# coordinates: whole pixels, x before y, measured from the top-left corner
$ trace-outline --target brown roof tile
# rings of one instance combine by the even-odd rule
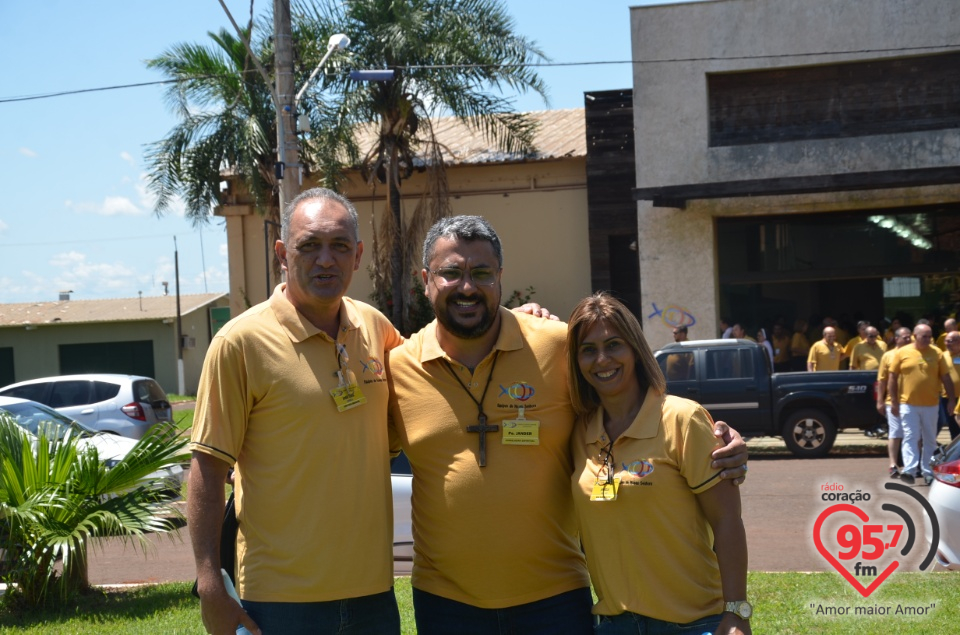
[[[163,319],[176,317],[176,297],[172,295],[165,296],[146,296],[142,298],[128,298],[93,300],[74,300],[64,301],[0,304],[0,327],[53,324],[119,322]],[[223,293],[181,295],[181,315],[185,315],[227,295]]]

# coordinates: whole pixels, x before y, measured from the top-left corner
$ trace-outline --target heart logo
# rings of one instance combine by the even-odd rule
[[[901,563],[896,559],[892,562],[866,587],[849,571],[841,563],[824,545],[821,538],[821,528],[827,518],[833,514],[843,512],[853,513],[864,523],[869,522],[869,515],[859,508],[849,504],[837,504],[826,509],[818,516],[814,528],[814,542],[817,549],[824,558],[865,598],[872,594]],[[883,547],[882,540],[878,546]],[[850,558],[854,557],[851,552]]]

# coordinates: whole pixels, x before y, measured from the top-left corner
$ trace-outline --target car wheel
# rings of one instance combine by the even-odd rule
[[[820,409],[802,409],[790,414],[782,429],[782,436],[789,450],[799,458],[819,458],[825,456],[833,446],[836,439],[837,432],[836,427],[831,418]]]

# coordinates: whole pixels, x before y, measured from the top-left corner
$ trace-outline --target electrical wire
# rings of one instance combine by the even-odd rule
[[[553,68],[612,65],[635,65],[639,66],[651,64],[700,62],[738,60],[799,58],[832,55],[931,51],[935,50],[945,52],[960,46],[954,43],[911,47],[868,49],[855,49],[840,51],[825,51],[815,52],[733,56],[676,58],[643,60],[574,62],[539,62],[508,65],[514,67],[541,68]],[[176,83],[183,80],[170,79],[83,89],[59,91],[32,95],[17,96],[0,98],[0,104],[37,100],[80,94],[118,90]],[[488,64],[457,64],[439,65],[417,65],[397,66],[397,70],[406,70],[456,69],[461,68],[466,69],[489,68],[499,66]],[[208,75],[192,78],[190,80],[221,77],[221,75]],[[253,69],[245,72],[257,72]]]

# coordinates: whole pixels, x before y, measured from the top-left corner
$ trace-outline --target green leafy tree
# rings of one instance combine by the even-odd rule
[[[180,120],[166,137],[147,146],[148,188],[156,197],[155,212],[166,213],[177,196],[184,201],[187,216],[197,225],[208,221],[211,208],[221,203],[221,183],[228,178],[246,191],[237,193],[242,197],[249,197],[260,214],[279,222],[278,180],[275,171],[277,156],[276,111],[269,86],[251,58],[244,43],[247,38],[262,67],[273,70],[272,16],[268,15],[255,23],[252,17],[240,38],[226,29],[209,34],[212,44],[179,43],[146,63],[148,67],[159,71],[172,82],[165,94],[166,103]],[[345,127],[336,119],[338,113],[319,100],[316,90],[311,90],[304,101],[303,109],[316,133],[300,136],[301,154],[308,152],[320,167],[322,183],[335,188],[341,173],[325,158],[335,154],[347,160],[356,155]],[[295,75],[302,86],[322,54],[313,56],[314,47],[303,47],[295,40]],[[299,178],[291,167],[284,178]],[[310,175],[310,166],[305,164],[305,176]]]
[[[4,551],[4,580],[9,586],[4,602],[36,606],[54,597],[62,601],[89,587],[87,549],[97,537],[118,537],[145,550],[150,546],[145,534],[175,531],[183,517],[171,503],[170,484],[155,473],[163,467],[189,460],[185,449],[186,441],[172,423],[154,426],[123,459],[108,465],[98,457],[96,448],[79,443],[84,433],[72,429],[65,432],[46,425],[41,426],[36,437],[28,433],[6,413],[0,410],[0,543]],[[61,574],[55,565],[58,561],[62,563]]]
[[[363,172],[370,183],[376,178],[387,185],[387,210],[374,234],[373,274],[376,301],[401,331],[409,334],[417,325],[411,321],[411,296],[420,266],[418,260],[425,231],[433,222],[449,213],[442,149],[431,126],[431,117],[454,116],[484,135],[493,147],[508,153],[532,153],[535,121],[513,109],[512,93],[533,91],[546,98],[546,88],[530,64],[546,59],[535,43],[517,34],[502,2],[496,0],[298,0],[291,11],[297,39],[306,47],[323,45],[331,33],[344,32],[353,39],[348,53],[326,73],[323,87],[340,106],[338,121],[375,128],[371,146],[361,147]],[[430,170],[427,189],[413,213],[405,219],[400,197],[402,179],[408,178],[419,164]],[[351,80],[346,72],[335,72],[338,64],[357,69],[394,69],[395,75],[391,81],[366,83]]]

